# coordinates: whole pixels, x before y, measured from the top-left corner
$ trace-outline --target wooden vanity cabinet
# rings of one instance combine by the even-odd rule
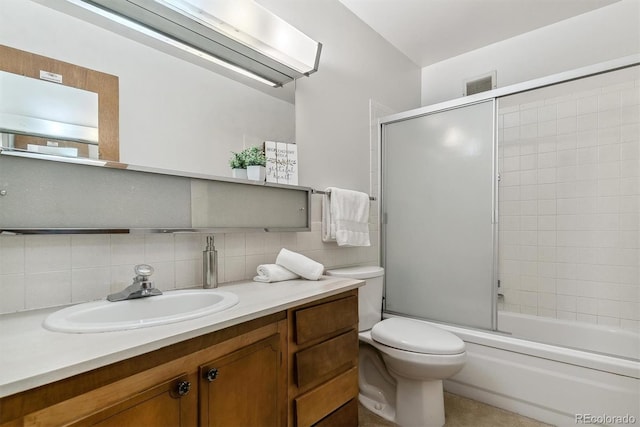
[[[230,426],[265,425],[279,427],[286,427],[286,360],[283,353],[286,349],[287,332],[286,313],[281,312],[166,347],[158,350],[63,380],[0,399],[0,426],[88,426],[115,427],[198,426]],[[213,366],[218,369],[218,377],[211,383],[206,376]]]
[[[131,395],[124,395],[120,401],[109,406],[92,412],[87,416],[69,423],[68,426],[88,426],[111,427],[134,426],[191,426],[196,425],[196,421],[194,409],[197,405],[197,393],[191,389],[197,381],[197,377],[192,373],[178,376],[150,387],[142,389]],[[40,415],[46,417],[46,422],[51,420],[51,411],[44,410]],[[31,420],[28,416],[24,425],[31,425]],[[38,426],[43,424],[39,422],[34,423]],[[34,417],[34,421],[41,417]]]
[[[284,370],[279,335],[273,335],[265,339],[236,351],[228,355],[200,366],[200,426],[231,427],[264,426],[284,427],[286,423],[285,405],[282,404],[282,397],[286,396]]]
[[[305,427],[314,425],[327,427],[334,426],[358,426],[357,406],[358,384],[358,314],[357,289],[341,294],[291,309],[288,313],[289,331],[289,427]]]
[[[324,427],[356,427],[358,423],[357,405],[358,379],[357,290],[353,290],[178,343],[97,369],[0,399],[0,427],[33,426],[56,426],[145,427],[170,426],[277,427],[311,426]]]

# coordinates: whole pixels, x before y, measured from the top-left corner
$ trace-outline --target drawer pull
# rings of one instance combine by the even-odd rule
[[[205,376],[206,378],[209,382],[213,382],[216,379],[218,375],[218,369],[216,368],[211,368],[211,369],[207,371]]]
[[[188,394],[190,392],[191,388],[191,383],[188,381],[179,381],[177,385],[177,392],[178,396],[184,396]]]

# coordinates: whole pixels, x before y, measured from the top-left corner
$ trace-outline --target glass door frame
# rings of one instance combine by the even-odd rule
[[[492,216],[494,257],[493,261],[492,312],[492,331],[498,331],[497,319],[498,281],[498,261],[499,257],[498,248],[498,187],[500,176],[497,159],[498,147],[498,116],[497,111],[499,98],[588,77],[630,67],[640,65],[640,54],[636,54],[532,80],[456,99],[386,116],[379,120],[379,133],[378,150],[380,170],[378,175],[379,201],[380,259],[383,267],[386,267],[386,236],[385,197],[382,185],[385,173],[385,126],[391,124],[424,116],[464,107],[487,101],[493,100],[493,185],[492,198],[493,212]],[[383,296],[383,313],[387,313],[385,301],[386,295],[386,281]]]

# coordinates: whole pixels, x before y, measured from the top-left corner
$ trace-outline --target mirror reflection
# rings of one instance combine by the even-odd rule
[[[0,122],[1,146],[40,153],[112,161],[119,161],[119,80],[117,76],[109,74],[4,45],[0,45]]]
[[[78,157],[78,147],[62,146],[55,140],[70,141],[91,144],[87,149],[88,158],[98,158],[97,145],[99,141],[98,120],[98,94],[93,92],[66,86],[53,82],[36,79],[7,72],[0,71],[0,132],[7,135],[2,138],[2,146],[9,148],[21,148],[29,151],[73,157]],[[16,146],[15,134],[38,136],[46,139],[46,145],[23,142]],[[47,76],[55,80],[58,75]]]

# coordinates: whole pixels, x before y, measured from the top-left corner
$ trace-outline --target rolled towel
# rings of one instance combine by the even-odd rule
[[[284,247],[277,256],[276,263],[277,264],[309,280],[318,280],[324,270],[324,266],[321,264],[301,254],[287,250]]]
[[[257,267],[257,274],[259,274],[252,279],[255,281],[269,283],[290,280],[299,279],[300,276],[281,266],[276,264],[264,264]]]

